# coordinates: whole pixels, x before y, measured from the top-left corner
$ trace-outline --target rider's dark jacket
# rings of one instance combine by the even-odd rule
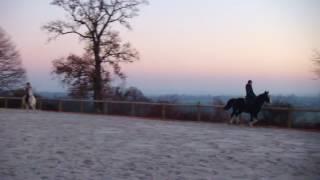
[[[249,100],[253,100],[256,96],[254,92],[253,93],[253,89],[251,85],[252,84],[247,83],[246,86],[246,99]]]

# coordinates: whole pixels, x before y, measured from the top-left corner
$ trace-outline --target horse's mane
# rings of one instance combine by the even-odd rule
[[[262,93],[257,96],[257,99],[260,99],[266,96],[266,92],[265,92],[263,93]]]

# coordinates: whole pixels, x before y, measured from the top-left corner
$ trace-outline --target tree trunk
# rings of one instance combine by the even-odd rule
[[[94,94],[94,100],[101,100],[103,99],[102,94],[103,87],[102,83],[101,70],[101,63],[100,54],[100,50],[98,45],[95,45],[94,51],[95,61],[95,70],[94,87],[93,86]],[[95,106],[95,111],[100,112],[104,111],[103,110],[103,103],[95,103],[94,108]]]

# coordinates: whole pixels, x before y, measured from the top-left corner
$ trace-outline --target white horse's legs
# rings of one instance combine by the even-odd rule
[[[29,113],[29,110],[32,110],[32,105],[30,101],[29,102],[27,105],[28,108],[27,109]]]
[[[36,109],[35,104],[32,104],[31,106],[33,111],[37,110]]]
[[[28,113],[29,111],[29,104],[27,103],[25,103],[25,108]]]
[[[36,109],[35,105],[36,107],[36,100],[33,96],[31,99],[30,97],[30,103],[29,104],[32,110],[35,111]]]
[[[28,101],[28,103],[26,102],[25,97],[25,95],[22,100],[22,102],[23,106],[21,106],[29,112],[29,108],[30,109],[34,111],[36,110],[36,101],[35,97],[31,96]]]

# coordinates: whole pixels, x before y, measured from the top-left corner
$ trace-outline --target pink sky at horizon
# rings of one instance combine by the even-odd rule
[[[133,32],[120,28],[122,39],[128,41],[140,52],[141,60],[132,64],[126,64],[122,66],[128,77],[126,86],[135,86],[143,90],[147,94],[163,94],[167,93],[194,94],[243,94],[244,85],[248,79],[252,79],[257,93],[266,90],[276,94],[316,95],[320,92],[319,81],[312,80],[315,76],[312,72],[312,64],[311,60],[313,49],[320,48],[320,24],[319,17],[320,3],[315,0],[311,0],[307,3],[295,0],[268,0],[258,1],[248,0],[239,2],[232,0],[222,2],[205,0],[197,1],[168,0],[158,1],[150,1],[150,5],[141,8],[140,16],[132,20]],[[51,74],[51,60],[66,56],[72,53],[81,54],[83,45],[76,36],[65,36],[47,44],[48,35],[39,28],[46,22],[64,17],[64,12],[49,4],[50,1],[36,0],[31,2],[26,0],[5,0],[0,3],[0,26],[5,29],[19,49],[30,80],[38,91],[63,91],[57,80],[53,80]]]

